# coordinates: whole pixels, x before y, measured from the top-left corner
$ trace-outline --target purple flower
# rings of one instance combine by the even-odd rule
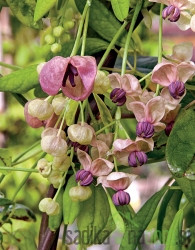
[[[83,169],[78,171],[77,170],[76,177],[76,181],[81,183],[79,184],[82,186],[86,186],[90,185],[93,181],[93,176],[90,171],[87,171]]]
[[[135,152],[131,152],[128,157],[128,162],[130,166],[134,167],[141,166],[146,163],[148,158],[147,157],[146,153],[142,151],[133,151]]]
[[[120,206],[121,204],[121,206],[129,204],[130,200],[130,195],[126,192],[122,190],[117,191],[112,197],[112,199],[113,203],[117,206]]]

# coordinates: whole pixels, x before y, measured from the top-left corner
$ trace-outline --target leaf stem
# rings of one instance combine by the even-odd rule
[[[112,122],[105,126],[100,129],[101,130],[96,131],[96,135],[98,135],[99,134],[107,128],[111,126],[117,122],[115,121]]]
[[[90,8],[88,8],[86,15],[84,26],[83,31],[82,41],[81,52],[81,56],[84,56],[85,55],[85,51],[86,43],[87,34],[89,19]]]
[[[24,162],[28,160],[33,157],[42,152],[42,150],[40,150],[27,157],[20,161],[12,163],[12,166],[15,166]]]
[[[100,70],[104,63],[104,62],[106,59],[109,53],[113,48],[113,47],[115,44],[117,40],[125,28],[127,24],[127,21],[124,21],[124,22],[120,28],[117,32],[108,46],[98,65],[98,69]]]
[[[18,168],[8,167],[0,166],[0,170],[15,171],[30,172],[38,173],[39,171],[36,169],[32,169],[22,168]]]
[[[0,62],[0,66],[14,70],[14,71],[22,69],[21,67],[15,65],[7,64],[1,61]]]
[[[126,71],[126,67],[128,52],[130,42],[133,31],[137,18],[142,7],[143,0],[142,2],[142,0],[138,0],[138,1],[135,8],[132,20],[131,19],[131,24],[128,32],[125,44],[124,52],[123,56],[122,67],[121,75],[124,75]]]
[[[80,109],[81,120],[81,124],[84,124],[85,121],[84,116],[84,111],[83,106],[81,101],[79,101]]]
[[[140,83],[152,75],[152,72],[150,72],[147,74],[139,80]]]
[[[91,2],[92,1],[88,0],[86,2],[86,4],[84,8],[80,22],[77,33],[76,39],[70,56],[72,56],[76,55],[79,47],[80,40],[83,27],[84,21],[86,17],[86,13],[87,13],[89,6],[90,8]]]

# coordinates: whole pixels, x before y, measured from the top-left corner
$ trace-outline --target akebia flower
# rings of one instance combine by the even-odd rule
[[[111,172],[114,167],[114,164],[109,161],[102,158],[98,158],[93,161],[92,160],[91,158],[86,152],[79,149],[77,151],[77,156],[82,166],[84,171],[78,171],[76,175],[76,179],[78,182],[80,181],[81,186],[85,186],[90,185],[93,180],[92,176],[97,176],[95,177],[107,175]]]
[[[112,89],[113,89],[110,95],[111,100],[119,106],[121,106],[125,103],[128,96],[132,97],[136,97],[140,95],[141,95],[142,91],[140,84],[138,80],[135,76],[128,74],[126,74],[122,76],[117,73],[113,73],[109,75],[108,75]]]
[[[77,101],[80,100],[84,100],[90,95],[92,91],[94,86],[94,82],[97,70],[96,62],[94,57],[88,56],[77,56],[69,57],[65,58],[60,56],[56,56],[46,63],[41,70],[39,78],[41,86],[44,92],[50,95],[56,95],[61,88],[65,96],[66,96]]]
[[[140,166],[146,163],[147,161],[147,156],[145,153],[153,150],[154,144],[152,138],[148,139],[145,139],[137,137],[135,141],[134,141],[130,139],[118,139],[114,141],[113,146],[113,152],[115,155],[119,163],[126,166],[130,166],[135,167]]]
[[[160,122],[163,117],[165,113],[165,105],[164,100],[162,97],[158,96],[156,97],[155,97],[150,100],[145,104],[141,102],[136,101],[129,104],[128,107],[134,114],[138,123],[136,129],[137,136],[145,138],[149,138],[153,136],[154,132],[157,132],[162,130],[166,127],[165,126],[162,122]]]
[[[102,176],[98,177],[97,181],[97,185],[101,183],[104,188],[109,187],[107,188],[111,188],[116,191],[118,191],[113,195],[112,199],[113,203],[117,206],[121,205],[125,205],[129,204],[130,200],[130,197],[128,193],[123,190],[125,190],[129,187],[132,182],[137,176],[137,175],[130,174],[121,172],[115,172],[111,173],[107,176]]]
[[[177,22],[178,27],[182,30],[186,30],[190,28],[190,26],[192,30],[195,31],[195,29],[193,26],[193,22],[190,20],[193,19],[193,11],[192,11],[195,7],[195,1],[193,0],[150,0],[148,1],[160,3],[167,5],[167,7],[165,7],[162,13],[163,20],[164,19],[169,18],[167,19],[171,22]]]
[[[169,89],[170,94],[173,98],[178,99],[182,96],[183,96],[185,92],[185,88],[184,83],[191,77],[195,74],[195,65],[187,62],[183,62],[177,65],[172,63],[168,61],[164,61],[164,62],[158,64],[154,67],[152,75],[152,81],[161,85],[161,86],[168,87]]]

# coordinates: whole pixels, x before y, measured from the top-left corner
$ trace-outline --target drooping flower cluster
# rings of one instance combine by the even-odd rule
[[[90,186],[95,184],[102,185],[104,189],[111,188],[115,192],[112,197],[113,202],[116,206],[129,204],[130,200],[130,196],[126,190],[134,179],[136,175],[121,171],[120,166],[130,167],[129,171],[133,172],[134,168],[142,166],[147,163],[148,157],[147,153],[153,150],[155,138],[164,130],[167,136],[169,135],[180,108],[180,102],[185,95],[185,82],[195,74],[195,67],[194,63],[190,61],[192,52],[190,43],[183,44],[173,47],[173,55],[166,57],[170,60],[164,60],[155,66],[152,72],[151,80],[155,85],[160,84],[160,91],[155,93],[149,88],[142,89],[140,82],[135,76],[128,74],[122,76],[117,73],[113,73],[108,75],[101,71],[97,71],[95,59],[91,57],[83,57],[77,56],[65,58],[61,57],[55,57],[47,63],[41,66],[40,77],[40,83],[43,90],[48,94],[53,95],[43,99],[36,99],[27,103],[25,107],[25,117],[29,125],[35,128],[41,126],[45,127],[42,133],[41,145],[42,150],[53,157],[52,161],[45,158],[41,159],[37,165],[40,174],[44,177],[56,188],[63,185],[67,171],[72,166],[78,186],[71,188],[69,194],[74,201],[82,201],[89,198],[92,194]],[[86,107],[81,101],[78,105],[78,101],[86,100],[92,92],[95,94],[110,94],[110,101],[113,102],[113,107],[122,106],[137,122],[135,132],[134,140],[130,138],[126,131],[126,138],[122,138],[114,128],[109,124],[105,127],[106,133],[103,133],[104,129],[102,123],[99,122],[97,117],[93,117],[93,111],[90,112],[91,120],[86,114]],[[174,18],[175,13],[165,10]],[[42,210],[49,213],[44,206],[40,205]],[[120,124],[120,119],[116,118],[115,122]],[[91,106],[85,102],[85,103],[90,111]],[[79,160],[75,166],[76,157]],[[46,201],[53,205],[51,200]],[[58,94],[59,89],[63,92]],[[188,53],[182,52],[186,49]],[[101,133],[97,130],[100,129]]]

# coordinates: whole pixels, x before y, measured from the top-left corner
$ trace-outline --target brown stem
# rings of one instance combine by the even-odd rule
[[[45,233],[44,236],[44,240],[42,240],[42,243],[41,241],[38,247],[38,250],[50,250],[52,246],[53,245],[56,238],[58,238],[59,230],[58,230],[54,232],[52,231],[48,228],[47,228]]]

